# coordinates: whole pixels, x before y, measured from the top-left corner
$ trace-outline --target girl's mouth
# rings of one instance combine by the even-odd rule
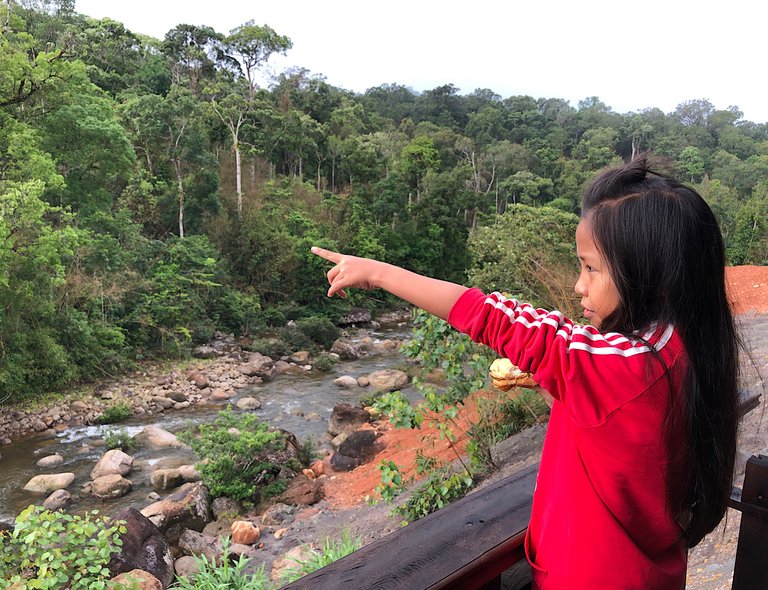
[[[583,308],[583,316],[584,314],[585,318],[590,319],[594,316],[594,311],[591,310],[586,308]]]

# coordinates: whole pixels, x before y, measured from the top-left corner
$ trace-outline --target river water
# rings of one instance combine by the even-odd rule
[[[219,412],[242,397],[253,396],[261,401],[261,409],[251,411],[264,421],[293,433],[302,441],[311,436],[316,448],[328,444],[327,423],[334,405],[343,402],[355,403],[370,392],[365,388],[341,389],[332,381],[342,375],[361,376],[383,368],[396,368],[407,360],[400,352],[365,357],[355,361],[342,361],[327,373],[315,371],[297,375],[279,375],[272,382],[241,388],[235,397],[224,402],[196,404],[182,410],[167,410],[164,414],[136,417],[117,424],[74,427],[58,432],[46,431],[0,448],[0,520],[12,521],[18,513],[30,504],[41,504],[46,495],[27,492],[21,488],[34,476],[43,473],[74,472],[76,481],[67,490],[81,498],[69,510],[76,511],[95,509],[107,515],[121,508],[132,506],[140,509],[152,502],[147,495],[153,491],[149,482],[151,472],[157,468],[170,468],[196,462],[195,454],[188,448],[153,449],[141,447],[127,451],[134,459],[133,470],[125,477],[133,482],[133,490],[127,495],[116,499],[103,501],[80,492],[82,485],[90,481],[90,472],[106,449],[103,441],[106,433],[122,430],[134,437],[149,423],[174,433],[192,426],[213,421]],[[403,328],[387,329],[369,334],[375,339],[404,339],[410,334]],[[52,468],[37,468],[36,461],[55,452],[64,457],[64,463]],[[415,397],[411,390],[403,392]]]

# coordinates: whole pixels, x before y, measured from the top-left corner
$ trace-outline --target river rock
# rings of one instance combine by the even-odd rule
[[[279,525],[291,520],[296,512],[296,506],[292,506],[281,502],[278,502],[265,510],[261,517],[261,524],[265,526],[274,526]]]
[[[363,356],[363,352],[360,347],[348,339],[344,338],[338,338],[333,344],[330,350],[331,354],[337,354],[340,359],[347,360],[357,360]]]
[[[189,555],[204,556],[210,561],[220,562],[222,557],[222,552],[221,539],[218,537],[209,536],[193,530],[184,530],[179,539],[179,548]],[[257,557],[257,552],[248,546],[232,542],[230,545],[228,554],[225,558],[237,557],[241,555],[251,558]]]
[[[316,479],[310,480],[304,477],[294,477],[289,484],[288,488],[281,494],[279,498],[282,503],[297,506],[306,506],[313,505],[320,501],[324,496],[324,489],[323,480]]]
[[[180,447],[184,446],[175,435],[159,427],[152,425],[144,427],[144,429],[135,437],[141,440],[156,448],[175,447]]]
[[[372,346],[373,351],[377,353],[390,353],[399,351],[400,344],[397,340],[386,339],[385,340],[374,342]]]
[[[134,590],[164,590],[165,586],[153,575],[141,569],[136,569],[129,572],[123,573],[116,576],[110,580],[107,586],[108,590],[115,588],[130,588]]]
[[[370,322],[372,318],[371,313],[369,310],[362,308],[353,308],[350,312],[339,319],[337,323],[340,326],[346,326],[356,324],[361,324]]]
[[[166,536],[171,544],[175,544],[184,529],[199,531],[211,520],[211,512],[206,485],[199,483],[186,484],[163,500],[154,503],[142,509],[141,513],[152,521]]]
[[[359,386],[357,380],[353,377],[348,375],[344,375],[337,378],[332,382],[340,388],[355,389]]]
[[[263,379],[271,379],[275,373],[273,360],[269,357],[254,351],[249,358],[248,362],[239,366],[238,370],[243,374],[250,377],[255,376],[261,377]]]
[[[63,489],[59,489],[50,494],[43,503],[43,507],[47,510],[52,511],[56,511],[69,505],[72,501],[72,497],[70,493]]]
[[[59,489],[66,489],[75,479],[75,474],[67,472],[58,474],[43,474],[35,476],[22,488],[27,491],[43,493],[48,494]]]
[[[52,467],[60,465],[64,462],[64,458],[58,454],[53,454],[42,458],[36,462],[37,467],[45,468]]]
[[[147,518],[134,508],[126,508],[119,511],[112,517],[112,521],[125,521],[126,532],[121,536],[122,544],[120,552],[112,556],[108,567],[113,576],[136,569],[140,569],[150,573],[162,583],[164,588],[170,585],[173,580],[174,564],[169,544],[158,528]]]
[[[225,401],[235,396],[236,392],[232,390],[228,390],[217,388],[211,392],[210,399],[212,401]]]
[[[247,545],[251,545],[255,543],[260,539],[261,533],[259,527],[248,521],[239,520],[232,522],[230,528],[231,538],[232,542]]]
[[[261,403],[258,399],[251,397],[245,397],[238,400],[236,404],[237,407],[243,410],[253,410],[261,408]]]
[[[304,365],[308,364],[310,357],[310,353],[307,351],[298,351],[290,354],[290,361],[298,365]]]
[[[202,373],[198,371],[194,371],[188,376],[188,380],[194,383],[198,389],[203,389],[209,386],[209,382],[206,376]]]
[[[305,562],[312,558],[312,550],[309,545],[303,544],[292,548],[281,557],[275,560],[272,565],[271,578],[276,581],[280,580],[288,572],[297,567],[297,563]]]
[[[195,556],[184,555],[174,560],[174,569],[177,577],[184,577],[194,579],[195,575],[200,571]]]
[[[344,442],[339,445],[338,449],[338,453],[350,457],[362,460],[373,453],[373,446],[377,438],[376,432],[371,429],[362,429],[351,432]]]
[[[196,482],[201,480],[201,475],[197,469],[194,465],[182,465],[177,468],[180,475],[185,483],[192,482]]]
[[[329,419],[328,432],[334,436],[341,433],[355,430],[361,425],[369,422],[371,416],[362,408],[346,403],[342,403],[335,406]]]
[[[132,488],[132,482],[124,478],[118,474],[109,474],[97,478],[92,481],[91,494],[96,497],[103,500],[121,497],[129,492]]]
[[[367,376],[361,376],[357,378],[357,382],[358,386],[363,387],[367,387],[371,384]]]
[[[179,403],[188,401],[188,397],[186,393],[178,390],[174,390],[167,393],[166,396],[175,402]]]
[[[37,432],[41,432],[47,429],[48,426],[47,426],[45,422],[39,419],[36,419],[31,422],[31,426],[34,431]]]
[[[217,519],[226,516],[234,517],[240,513],[241,509],[240,503],[235,499],[222,496],[214,499],[211,506],[213,515]]]
[[[165,396],[154,396],[149,400],[157,406],[163,409],[169,409],[173,407],[175,402],[171,399]]]
[[[128,474],[132,469],[134,458],[119,449],[113,449],[106,452],[97,463],[90,473],[93,480],[106,475],[117,474],[123,476]]]
[[[408,384],[408,375],[402,371],[391,369],[382,369],[374,372],[368,375],[370,386],[379,391],[384,391],[388,392],[398,390],[404,387]]]
[[[209,345],[199,345],[193,349],[192,354],[193,358],[206,359],[211,359],[223,353],[219,353],[215,348]]]
[[[84,401],[80,400],[74,400],[70,405],[70,409],[74,412],[80,412],[88,410],[88,405]]]
[[[169,490],[177,487],[183,483],[183,478],[178,469],[157,469],[152,472],[150,479],[151,486],[156,490]]]
[[[331,466],[335,471],[352,471],[361,464],[360,460],[355,458],[349,457],[337,452],[332,455],[330,460]]]

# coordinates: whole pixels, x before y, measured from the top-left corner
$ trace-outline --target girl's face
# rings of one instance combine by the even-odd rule
[[[582,219],[577,227],[575,236],[577,253],[581,268],[579,278],[575,286],[575,290],[581,297],[581,304],[584,309],[584,314],[589,323],[599,328],[604,319],[618,307],[620,300],[618,291],[611,277],[607,264],[594,243],[591,228],[588,220]]]

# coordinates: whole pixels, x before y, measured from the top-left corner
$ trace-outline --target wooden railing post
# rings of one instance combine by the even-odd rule
[[[732,498],[730,505],[742,512],[733,579],[732,590],[754,590],[760,588],[768,588],[768,457],[760,456],[753,456],[747,461],[744,483],[740,499],[737,492]]]

